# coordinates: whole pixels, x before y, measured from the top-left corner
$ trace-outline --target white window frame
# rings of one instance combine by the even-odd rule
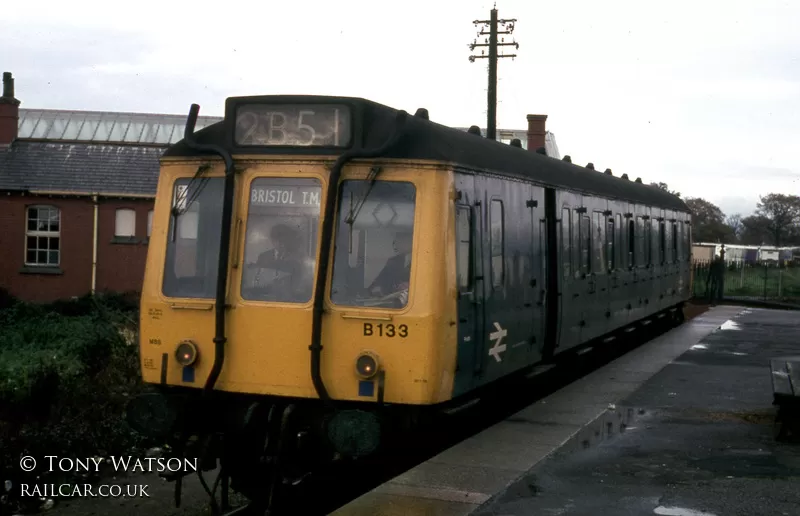
[[[25,230],[24,262],[26,266],[37,267],[56,267],[60,266],[61,248],[61,213],[58,207],[50,205],[32,205],[26,207]],[[55,212],[57,225],[57,230],[51,230],[48,223],[45,228],[36,227],[33,231],[29,227],[30,221],[35,220],[38,224],[42,222],[51,220],[51,212]],[[36,257],[33,262],[28,260],[28,250],[29,252],[28,239],[32,237],[37,237]],[[38,251],[47,251],[47,259],[43,263],[38,260]],[[55,250],[49,249],[50,238],[58,238],[58,244]],[[48,249],[40,249],[38,246],[39,242],[38,238],[44,238]],[[39,209],[44,209],[49,210],[45,219],[39,219]],[[50,261],[50,252],[56,252],[56,259],[55,263]],[[32,220],[31,215],[32,210],[36,210],[35,215]]]
[[[134,209],[126,208],[120,208],[115,210],[115,237],[120,238],[133,238],[136,234],[136,213]],[[126,231],[125,222],[130,226],[130,235]],[[121,216],[131,217],[127,220],[120,220]]]

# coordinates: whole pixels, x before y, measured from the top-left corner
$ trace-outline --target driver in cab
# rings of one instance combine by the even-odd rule
[[[304,262],[303,243],[298,231],[284,224],[277,224],[270,230],[270,238],[274,248],[261,252],[254,266],[259,269],[270,269],[284,273],[288,273],[287,277],[281,279],[274,285],[288,294],[284,289],[291,291],[297,295],[304,294],[311,284],[307,276]]]
[[[401,300],[404,306],[407,300],[410,276],[411,254],[413,238],[411,232],[397,232],[393,242],[393,247],[396,255],[388,259],[383,268],[368,289],[372,295],[386,296],[390,294],[403,292]]]

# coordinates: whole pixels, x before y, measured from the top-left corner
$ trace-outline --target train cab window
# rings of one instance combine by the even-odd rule
[[[571,246],[572,238],[571,210],[568,208],[562,208],[562,213],[560,229],[561,249],[561,259],[563,270],[563,274],[564,278],[569,278],[572,273],[572,261],[571,256],[572,244]]]
[[[593,212],[592,229],[592,269],[595,273],[600,274],[604,273],[606,269],[606,245],[607,247],[605,218],[602,212]]]
[[[632,218],[628,220],[627,243],[628,259],[627,264],[630,268],[636,266],[641,259],[641,254],[638,249],[637,242],[635,235],[635,223]]]
[[[458,289],[463,290],[468,289],[471,284],[472,267],[471,252],[471,209],[466,206],[458,206],[456,213],[456,243],[457,277]]]
[[[414,265],[413,255],[414,225],[416,194],[415,186],[408,182],[376,180],[372,186],[367,180],[346,180],[340,188],[339,212],[337,216],[336,236],[330,299],[336,305],[393,308],[402,308],[407,305],[411,280],[411,272]]]
[[[592,237],[591,222],[588,214],[581,214],[579,221],[579,259],[580,273],[587,274],[592,272],[591,247]]]
[[[504,211],[502,201],[494,199],[491,203],[490,223],[491,227],[491,259],[492,279],[494,288],[499,288],[503,286],[504,282]]]
[[[299,178],[255,178],[250,187],[248,213],[245,232],[241,294],[243,299],[253,301],[304,303],[310,301],[313,291],[317,244],[317,234],[321,207],[320,203],[321,187],[318,180]]]
[[[162,291],[166,297],[210,299],[215,297],[221,227],[223,192],[223,178],[206,178],[202,180],[176,179],[173,191],[172,207],[168,225],[168,234]]]
[[[608,216],[606,223],[607,231],[606,235],[607,249],[607,260],[608,270],[612,271],[616,269],[617,261],[615,235],[616,234],[614,218]]]

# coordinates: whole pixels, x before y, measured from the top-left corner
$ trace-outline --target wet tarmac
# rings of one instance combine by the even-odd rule
[[[508,487],[471,512],[478,516],[539,515],[652,515],[707,516],[800,515],[800,444],[778,443],[773,436],[774,407],[769,360],[775,357],[800,354],[800,312],[749,309],[707,336],[653,376],[601,418]]]

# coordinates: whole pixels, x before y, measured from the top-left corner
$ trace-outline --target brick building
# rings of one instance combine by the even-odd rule
[[[0,286],[21,299],[38,302],[46,302],[98,292],[137,292],[141,289],[159,170],[159,159],[166,147],[182,138],[187,115],[175,115],[32,109],[22,109],[15,95],[12,74],[5,71],[3,75],[3,94],[0,98],[0,255]],[[497,130],[498,140],[508,143],[515,138],[520,139],[523,148],[545,147],[548,155],[559,158],[554,136],[545,130],[545,115],[528,115],[528,130]],[[222,119],[205,116],[198,119],[196,130]]]
[[[181,139],[187,116],[52,110],[19,109],[20,101],[15,98],[13,78],[7,71],[3,76],[3,95],[0,99],[0,274],[0,287],[25,300],[44,302],[102,291],[139,291],[143,274],[161,153],[168,145]],[[199,117],[198,128],[221,119],[214,117]]]

